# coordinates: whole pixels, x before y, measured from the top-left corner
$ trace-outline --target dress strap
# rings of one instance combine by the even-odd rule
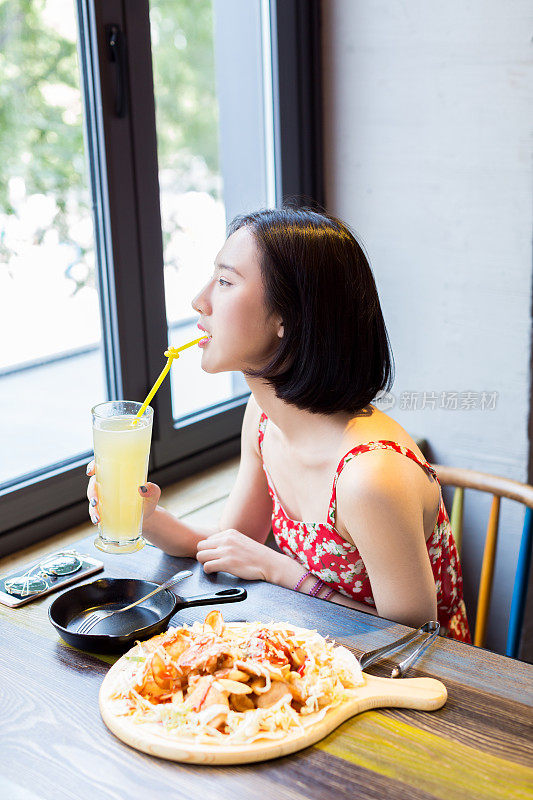
[[[343,456],[337,468],[333,482],[332,493],[328,513],[328,522],[334,525],[336,514],[336,489],[338,478],[347,463],[357,455],[369,451],[379,449],[393,450],[408,457],[415,462],[427,470],[440,485],[437,474],[433,467],[426,461],[419,459],[417,455],[410,449],[392,440],[376,440],[359,445],[355,447]]]
[[[262,446],[267,422],[268,418],[265,412],[262,412],[259,422],[258,431],[258,442],[259,450],[262,457]]]

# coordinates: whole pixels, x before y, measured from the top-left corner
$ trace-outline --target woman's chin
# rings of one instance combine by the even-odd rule
[[[203,371],[209,374],[214,374],[224,372],[233,371],[234,367],[214,358],[213,355],[204,350],[201,361],[201,367]]]
[[[209,374],[214,374],[217,370],[213,368],[211,364],[209,363],[209,359],[205,357],[205,353],[204,355],[202,355],[201,363],[201,367],[203,371]]]

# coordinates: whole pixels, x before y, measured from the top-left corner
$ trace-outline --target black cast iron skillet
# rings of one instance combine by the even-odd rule
[[[134,645],[135,641],[149,638],[167,629],[170,618],[181,609],[196,606],[243,601],[248,596],[244,588],[232,588],[186,598],[176,595],[169,589],[162,590],[137,607],[103,620],[88,634],[80,634],[75,632],[87,616],[97,609],[110,610],[121,608],[141,598],[157,587],[156,583],[135,579],[101,578],[92,582],[66,591],[54,600],[48,611],[49,619],[64,640],[78,649],[101,653],[124,652]]]

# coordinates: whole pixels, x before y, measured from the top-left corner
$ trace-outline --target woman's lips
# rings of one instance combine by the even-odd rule
[[[210,334],[206,334],[206,336],[198,342],[198,347],[203,348],[207,346],[212,337]]]
[[[210,336],[210,333],[199,323],[197,323],[197,328],[202,332],[206,334],[206,336]]]

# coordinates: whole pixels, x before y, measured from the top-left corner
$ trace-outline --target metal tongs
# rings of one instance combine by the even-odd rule
[[[421,635],[425,633],[429,634],[404,660],[394,666],[391,673],[391,678],[402,678],[407,670],[414,662],[426,649],[437,636],[440,630],[440,623],[435,621],[428,621],[414,632],[379,648],[365,653],[358,660],[362,670],[384,657],[401,649]]]

